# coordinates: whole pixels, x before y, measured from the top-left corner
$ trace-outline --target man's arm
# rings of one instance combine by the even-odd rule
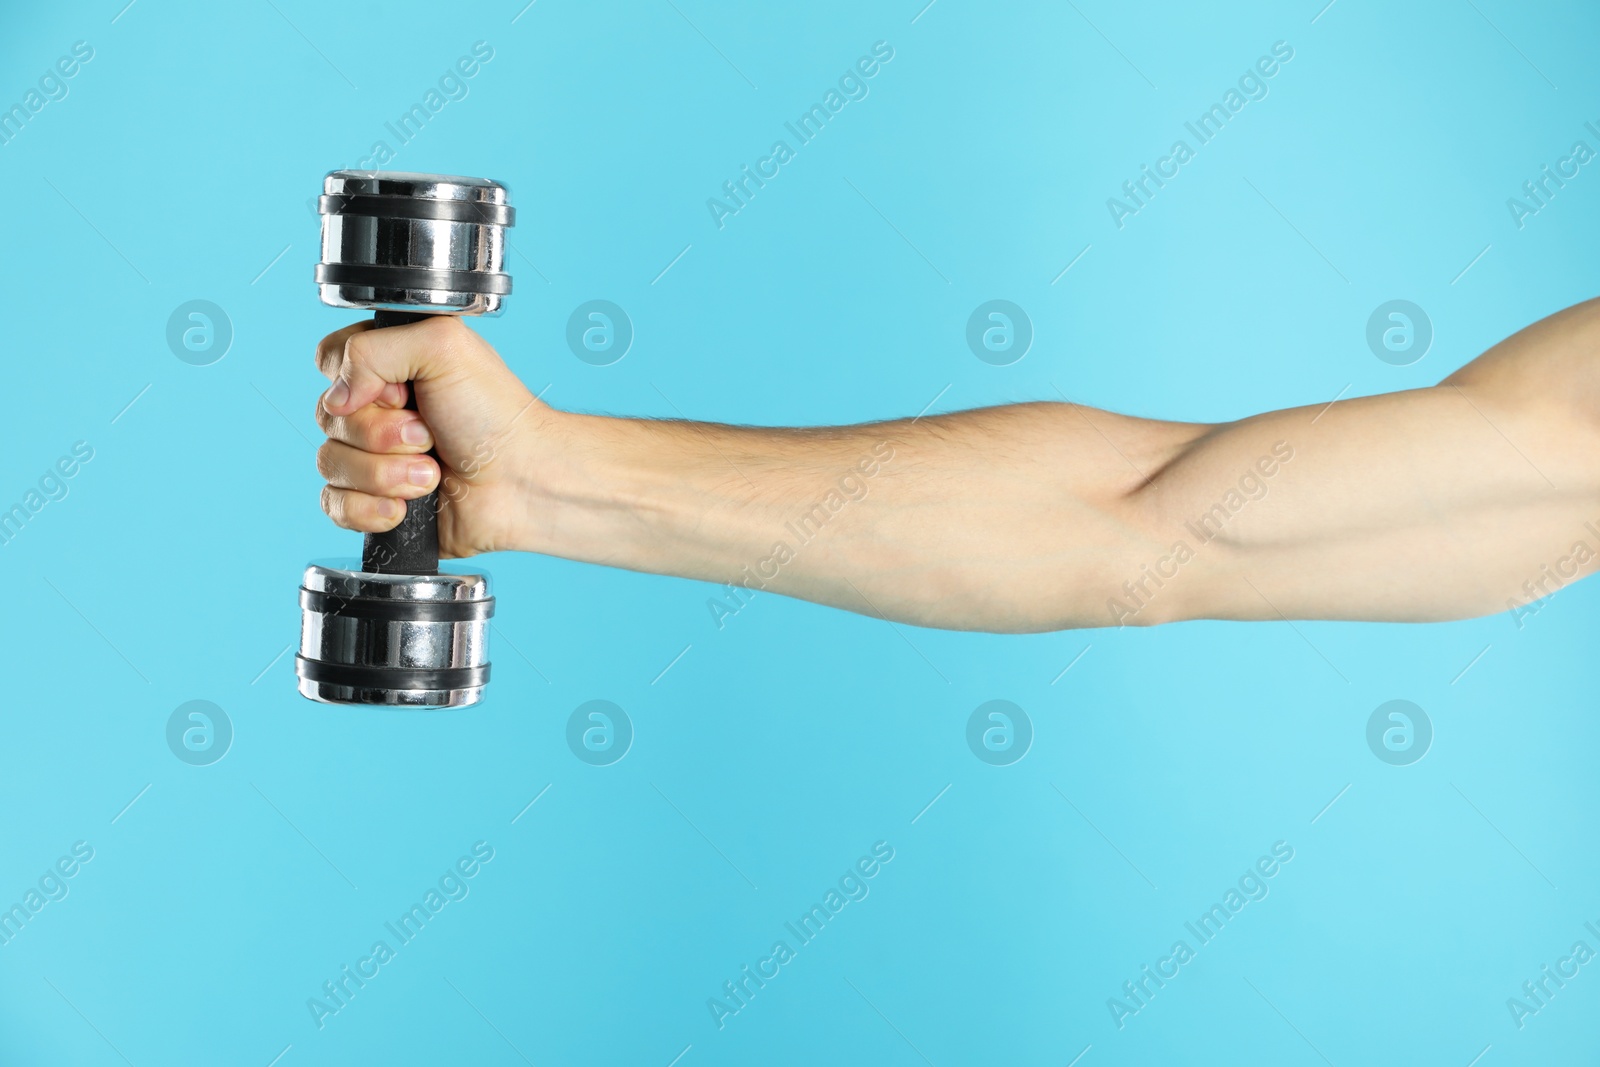
[[[379,502],[427,490],[406,486],[398,437],[380,428],[408,417],[391,382],[418,379],[420,413],[434,432],[446,471],[442,540],[449,554],[512,548],[765,590],[922,625],[1013,632],[1205,618],[1431,620],[1487,614],[1547,593],[1597,567],[1600,544],[1600,302],[1587,303],[1528,327],[1433,388],[1280,411],[1219,425],[1155,422],[1067,404],[1035,403],[841,428],[773,429],[601,417],[552,411],[532,398],[483,341],[449,320],[374,332],[355,326],[325,339],[318,362],[337,381],[318,411],[334,442],[322,454],[330,515],[353,530],[388,529]]]

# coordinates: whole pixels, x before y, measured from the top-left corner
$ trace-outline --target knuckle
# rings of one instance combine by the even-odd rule
[[[345,341],[342,355],[343,363],[348,366],[365,366],[370,354],[371,342],[366,332],[358,332],[348,337]]]
[[[402,437],[403,429],[416,418],[410,412],[398,412],[385,420],[380,435],[383,446],[386,451],[411,453],[417,451],[419,446],[408,445]]]
[[[376,453],[381,453],[388,450],[388,442],[391,435],[389,424],[393,417],[389,410],[375,405],[370,405],[353,413],[346,420],[351,443],[364,450]]]
[[[375,452],[389,454],[404,453],[410,451],[401,438],[401,427],[406,418],[400,412],[383,412],[381,417],[374,418],[368,428],[366,435],[370,443],[369,447]]]
[[[338,466],[334,456],[334,442],[326,441],[317,449],[316,462],[318,471],[324,478],[332,478]]]
[[[451,315],[434,316],[424,324],[424,333],[431,352],[440,359],[453,361],[461,353],[471,336],[471,332],[457,316]]]
[[[436,315],[421,324],[422,358],[435,363],[454,363],[466,339],[463,335],[471,333],[456,315]]]
[[[464,327],[456,315],[437,315],[423,321],[423,332],[448,336],[454,335],[455,331]]]
[[[362,444],[360,430],[364,416],[364,408],[345,416],[329,416],[325,428],[328,436],[332,439],[358,448]]]
[[[401,450],[403,446],[400,436],[400,422],[397,418],[388,417],[373,420],[365,435],[371,449],[378,452],[391,453]]]

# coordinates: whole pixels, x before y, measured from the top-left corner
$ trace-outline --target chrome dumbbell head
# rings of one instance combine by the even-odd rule
[[[381,575],[315,564],[307,567],[301,589],[302,635],[296,662],[300,693],[321,702],[423,707],[465,706],[479,702],[489,677],[488,626],[495,607],[486,576],[477,574]]]
[[[465,706],[481,701],[489,677],[488,628],[494,605],[486,574],[438,573],[434,527],[438,504],[437,496],[409,502],[406,520],[390,534],[369,535],[360,566],[311,565],[306,569],[300,593],[302,628],[296,668],[301,695],[322,702],[432,708]],[[331,306],[377,310],[377,326],[398,325],[417,315],[498,313],[512,281],[504,271],[505,229],[515,222],[504,186],[484,179],[395,172],[336,171],[327,175],[319,205],[323,220],[321,260],[314,273],[322,301]]]
[[[322,215],[322,261],[315,270],[322,301],[330,306],[447,314],[496,313],[511,290],[511,278],[504,272],[505,230],[515,223],[505,187],[487,179],[410,173],[342,170],[328,174],[318,208]]]

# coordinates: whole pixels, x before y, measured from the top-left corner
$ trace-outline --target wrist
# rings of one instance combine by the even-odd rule
[[[755,540],[770,527],[751,486],[727,454],[732,445],[725,440],[720,450],[710,435],[720,428],[688,423],[595,416],[544,409],[523,435],[523,455],[517,461],[521,518],[516,548],[571,559],[682,576],[714,578],[730,571],[728,561],[747,557]],[[742,463],[759,464],[759,459],[741,455]]]
[[[520,430],[515,469],[519,515],[516,549],[572,559],[633,565],[624,561],[630,544],[643,531],[657,524],[662,477],[652,470],[642,422],[635,420],[588,415],[544,408]]]

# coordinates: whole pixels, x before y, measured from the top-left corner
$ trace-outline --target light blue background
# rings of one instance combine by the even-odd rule
[[[355,163],[475,40],[495,57],[391,165],[503,179],[518,210],[510,311],[480,329],[551,404],[584,410],[776,424],[832,423],[1064,395],[1131,414],[1206,420],[1432,383],[1511,331],[1595,292],[1600,167],[1591,165],[1520,231],[1504,203],[1600,120],[1593,5],[1486,0],[994,5],[952,0],[747,7],[704,0],[463,4],[100,3],[8,5],[0,19],[0,106],[16,101],[78,39],[96,55],[0,154],[0,281],[10,293],[0,503],[9,507],[78,439],[96,454],[0,554],[6,595],[0,903],[10,904],[79,839],[96,855],[0,954],[0,1063],[15,1064],[680,1063],[1082,1064],[1568,1064],[1600,1053],[1600,964],[1591,964],[1519,1031],[1505,1002],[1600,920],[1594,583],[1563,591],[1520,630],[1508,615],[1437,626],[1200,624],[1017,637],[922,632],[766,595],[716,630],[703,585],[533,557],[487,558],[498,585],[494,684],[480,709],[417,716],[312,705],[294,693],[295,584],[306,559],[356,551],[317,509],[314,340],[353,317],[320,306],[311,283],[320,175]],[[305,1004],[479,839],[496,850],[471,887],[319,1031]],[[871,887],[720,1031],[705,1004],[880,839],[896,850]],[[1296,51],[1268,87],[1121,231],[1104,203],[1280,39]],[[721,231],[704,203],[881,39],[895,59]],[[1105,1004],[1280,839],[1296,858],[1121,1031]],[[1427,357],[1403,369],[1378,361],[1363,340],[1368,314],[1394,297],[1424,306],[1437,332]],[[601,697],[625,707],[637,731],[631,752],[609,768],[580,763],[563,738],[573,708]],[[590,367],[565,347],[567,315],[596,297],[627,308],[637,339],[621,363]],[[1026,359],[994,368],[966,349],[966,317],[992,297],[1024,306],[1037,333]],[[1424,706],[1437,734],[1421,763],[1390,767],[1366,748],[1367,716],[1394,697]],[[1036,738],[1016,765],[986,766],[965,747],[967,715],[997,697],[1027,709]],[[237,734],[220,763],[193,768],[167,750],[166,718],[192,698],[222,705]],[[166,347],[167,316],[191,298],[225,307],[236,336],[220,363],[192,367]]]

